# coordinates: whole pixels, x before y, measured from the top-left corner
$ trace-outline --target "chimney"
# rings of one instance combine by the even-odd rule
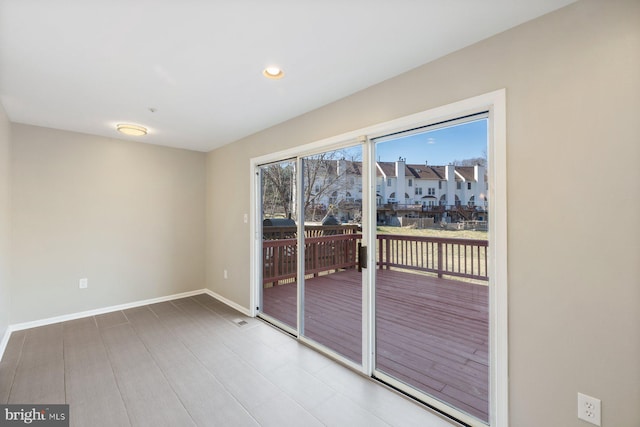
[[[447,205],[451,206],[455,204],[456,185],[455,174],[455,167],[453,164],[445,165],[445,175],[446,183],[445,190]]]
[[[408,203],[405,199],[405,174],[406,166],[405,161],[407,160],[399,156],[398,162],[397,160],[395,164],[396,180],[396,186],[395,190],[396,194],[396,199],[404,203]]]
[[[405,176],[406,159],[401,158],[400,156],[397,162],[396,160],[395,167],[395,174],[398,179],[406,177]]]

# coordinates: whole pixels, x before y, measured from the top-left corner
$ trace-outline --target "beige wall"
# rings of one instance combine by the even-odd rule
[[[581,391],[603,400],[603,426],[637,427],[640,414],[640,156],[640,1],[584,0],[315,111],[212,152],[207,155],[207,284],[210,289],[248,308],[249,300],[249,227],[242,223],[242,214],[249,212],[249,158],[328,137],[502,88],[507,90],[508,173],[510,418],[512,427],[541,426],[557,427],[584,426],[576,417],[576,392]],[[229,269],[229,280],[222,279],[222,268]]]
[[[10,216],[11,212],[10,205],[10,149],[11,145],[10,140],[10,124],[2,106],[0,104],[0,341],[6,330],[9,323],[10,297]]]
[[[200,289],[205,285],[204,253],[205,249],[205,155],[201,153],[17,124],[12,124],[13,191],[12,258],[13,270],[11,324]],[[78,280],[85,277],[90,281],[87,289],[78,289]]]

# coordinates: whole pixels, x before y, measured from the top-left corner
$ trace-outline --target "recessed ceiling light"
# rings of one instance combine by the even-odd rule
[[[117,130],[122,133],[127,135],[134,136],[143,136],[147,134],[147,129],[141,126],[128,124],[118,124],[117,126]]]
[[[284,75],[283,71],[280,68],[271,66],[273,67],[268,67],[263,70],[263,75],[268,78],[273,79],[278,79],[283,77]]]

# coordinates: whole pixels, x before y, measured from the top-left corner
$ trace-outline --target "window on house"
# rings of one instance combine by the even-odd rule
[[[461,186],[462,183],[461,182],[457,182],[457,187],[456,187],[459,191],[462,187]]]
[[[329,199],[329,204],[335,204],[337,203],[337,199],[338,195],[337,191],[334,191]]]
[[[346,193],[345,197],[347,202],[354,202],[354,198],[352,196],[350,192],[346,192]]]
[[[413,182],[412,179],[409,179],[408,182],[408,186],[411,187],[412,187]]]
[[[438,183],[438,187],[441,191],[442,187],[442,181],[439,181]]]
[[[471,182],[468,182],[467,185],[467,189],[470,190],[471,190]]]
[[[392,182],[391,178],[388,178],[387,181],[387,186],[390,187],[391,187],[392,183]]]
[[[430,188],[432,187],[428,188],[428,195],[435,195],[435,188]]]
[[[421,195],[423,194],[422,189],[421,187],[415,187],[415,195]]]

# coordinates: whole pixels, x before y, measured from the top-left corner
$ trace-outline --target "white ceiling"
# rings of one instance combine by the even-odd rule
[[[570,3],[575,0],[160,0],[0,0],[0,101],[13,122],[203,151],[208,151],[314,109]],[[115,124],[125,122],[148,126],[150,134],[137,138],[117,134]],[[268,80],[260,74],[265,65],[279,64],[287,74],[281,80]]]

